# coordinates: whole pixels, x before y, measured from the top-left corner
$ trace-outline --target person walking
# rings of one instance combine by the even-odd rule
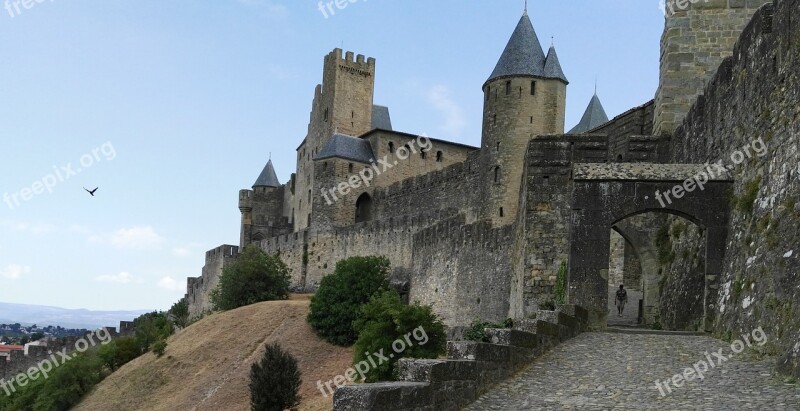
[[[615,304],[618,310],[619,317],[622,317],[624,307],[627,301],[627,291],[625,290],[623,285],[620,285],[618,290],[616,292]]]

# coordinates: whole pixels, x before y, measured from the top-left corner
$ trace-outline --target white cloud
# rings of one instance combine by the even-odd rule
[[[430,104],[444,116],[444,123],[440,128],[444,133],[452,137],[459,136],[466,125],[465,115],[462,107],[452,99],[450,91],[445,85],[436,85],[427,93],[427,98]]]
[[[127,272],[121,272],[115,275],[102,275],[94,278],[96,281],[101,282],[114,283],[119,284],[140,283],[143,281],[137,278],[131,274]]]
[[[99,236],[91,236],[89,241],[104,243],[108,242],[117,249],[145,249],[155,247],[163,242],[163,238],[154,231],[153,227],[134,227],[126,229],[120,229],[106,239]]]
[[[1,276],[7,279],[14,280],[20,279],[22,276],[31,272],[31,267],[18,264],[10,264],[0,270],[0,276]]]
[[[158,281],[157,287],[171,291],[175,291],[184,293],[186,290],[186,285],[176,280],[171,277],[165,277]]]
[[[24,233],[36,235],[40,235],[52,233],[56,230],[56,226],[51,224],[41,223],[31,223],[7,221],[1,221],[0,225],[18,233]]]

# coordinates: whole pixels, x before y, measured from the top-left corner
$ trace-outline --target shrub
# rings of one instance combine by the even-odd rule
[[[151,345],[150,349],[156,356],[160,358],[164,353],[167,347],[167,343],[165,339],[163,339],[156,342]]]
[[[269,256],[255,246],[250,245],[246,247],[237,260],[230,265],[224,268],[219,280],[219,285],[211,294],[211,302],[216,310],[229,310],[265,301],[280,300],[288,298],[290,282],[289,268],[276,256]]]
[[[355,322],[354,326],[359,335],[354,347],[354,364],[370,364],[370,357],[378,367],[370,367],[363,378],[367,382],[372,382],[392,380],[396,378],[395,364],[401,358],[436,358],[445,352],[446,338],[443,324],[430,307],[417,304],[408,306],[402,304],[399,294],[395,291],[391,290],[376,296],[362,308],[362,318]],[[383,353],[389,360],[383,360],[373,353]]]
[[[309,314],[307,320],[317,334],[334,344],[341,345],[352,345],[358,336],[353,327],[353,322],[360,317],[362,306],[368,302],[373,295],[389,289],[388,280],[389,260],[384,257],[355,257],[337,262],[335,272],[323,278],[318,291],[311,301]]]
[[[481,342],[490,342],[485,332],[486,328],[513,328],[513,320],[510,318],[501,323],[496,323],[486,322],[479,320],[474,320],[464,334],[464,338],[465,340]]]
[[[266,350],[260,362],[254,363],[251,368],[250,377],[251,407],[252,411],[281,411],[299,405],[300,399],[298,393],[301,382],[301,375],[297,367],[297,361],[289,354],[283,351],[278,344],[271,344],[266,346]]]
[[[562,261],[560,265],[554,292],[555,294],[556,303],[561,305],[566,304],[566,288],[567,266],[566,262]]]

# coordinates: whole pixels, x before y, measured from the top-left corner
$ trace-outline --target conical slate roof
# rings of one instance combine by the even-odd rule
[[[526,12],[520,20],[507,45],[488,81],[501,77],[519,75],[526,75],[544,77],[545,55],[530,19]]]
[[[568,84],[569,83],[565,75],[562,70],[556,51],[554,46],[551,46],[547,54],[544,69],[544,76],[550,78],[554,78],[559,79],[563,81]]]
[[[529,76],[558,79],[567,82],[555,52],[555,48],[551,47],[546,57],[527,12],[525,12],[520,20],[495,68],[487,82],[499,78],[509,76]]]
[[[281,185],[278,179],[272,163],[271,158],[266,165],[262,172],[252,187],[280,187]]]
[[[599,126],[605,123],[609,120],[607,115],[596,93],[592,98],[578,125],[577,125],[567,133],[570,134],[578,134],[583,133]]]

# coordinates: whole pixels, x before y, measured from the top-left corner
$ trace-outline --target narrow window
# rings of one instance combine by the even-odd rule
[[[351,118],[354,118],[354,111],[351,111]]]
[[[312,190],[309,189],[308,194],[308,202],[311,203]]]
[[[500,148],[500,144],[502,143],[498,142],[496,144],[496,152],[499,152]]]
[[[495,114],[493,117],[493,124],[496,124],[497,119],[497,115]]]
[[[531,95],[535,95],[536,93],[536,81],[532,81],[531,84]]]
[[[390,153],[394,153],[395,151],[395,146],[393,142],[389,142],[388,146],[389,152]]]
[[[422,160],[426,159],[426,152],[424,151],[420,151],[420,156]]]
[[[353,168],[354,168],[352,163],[349,163],[348,168],[348,172],[351,173],[353,172]]]
[[[530,124],[533,124],[533,116],[531,116],[530,119]]]
[[[499,183],[500,179],[500,171],[501,171],[499,166],[496,166],[494,172],[494,181],[495,183]]]
[[[327,123],[329,116],[329,110],[327,107],[324,112],[324,121],[326,121]]]
[[[504,217],[504,211],[503,207],[500,207],[499,211],[499,215],[500,217]]]
[[[511,91],[511,81],[507,81],[506,84],[506,95],[509,95]]]
[[[443,160],[443,152],[441,151],[437,151],[436,160],[438,162],[442,162]]]

